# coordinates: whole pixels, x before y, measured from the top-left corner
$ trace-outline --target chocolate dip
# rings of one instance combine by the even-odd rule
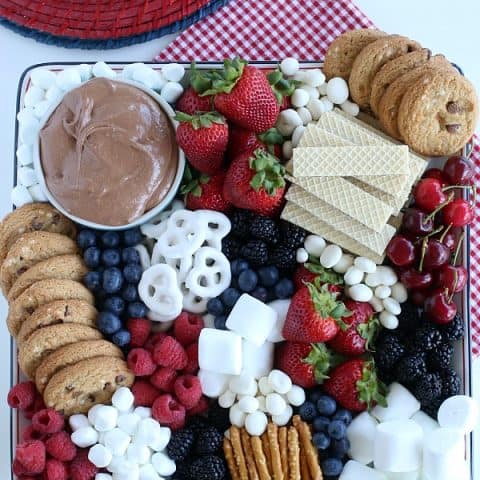
[[[106,225],[116,226],[128,224],[158,204],[168,193],[176,176],[178,163],[178,148],[173,127],[166,113],[152,97],[135,86],[102,78],[96,78],[67,93],[40,131],[40,159],[48,189],[58,202],[70,213],[83,219]]]

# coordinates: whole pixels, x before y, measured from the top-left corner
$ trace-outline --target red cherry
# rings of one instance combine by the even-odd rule
[[[441,169],[437,168],[431,168],[427,170],[426,170],[423,176],[423,178],[432,178],[436,179],[440,181],[443,187],[448,186],[449,184],[449,180],[447,176]]]
[[[390,241],[387,247],[386,252],[388,257],[394,265],[401,266],[406,266],[410,265],[414,262],[415,258],[415,249],[413,243],[403,235],[395,235]]]
[[[424,310],[427,317],[435,323],[442,325],[450,323],[457,312],[457,305],[449,298],[448,298],[445,290],[435,290],[425,299],[424,306]]]
[[[416,235],[424,235],[432,232],[434,227],[434,223],[432,218],[429,218],[427,214],[421,210],[416,208],[408,208],[404,213],[402,221],[403,227],[410,232]]]
[[[435,272],[434,279],[436,286],[444,289],[446,288],[450,292],[454,291],[456,293],[461,292],[465,287],[467,281],[468,275],[467,270],[462,266],[457,266],[448,264],[442,266]]]
[[[462,227],[472,222],[474,215],[473,208],[466,200],[459,198],[453,200],[444,207],[443,212],[443,220],[445,225],[451,225],[457,227]]]
[[[431,273],[425,271],[421,272],[413,268],[409,268],[402,272],[400,276],[401,281],[407,289],[423,289],[429,287],[432,283],[432,277]]]
[[[442,183],[438,179],[432,178],[426,178],[419,181],[414,190],[414,197],[416,205],[423,210],[429,213],[435,210],[439,205],[445,201],[447,197],[442,190]]]
[[[450,249],[438,240],[436,239],[428,239],[426,242],[426,246],[424,251],[423,258],[422,266],[427,270],[433,270],[441,266],[446,264],[449,260],[451,253]]]
[[[423,307],[425,300],[430,293],[431,292],[427,289],[423,289],[425,290],[416,289],[418,290],[413,290],[409,293],[409,297],[410,299],[415,305]]]
[[[434,237],[439,239],[445,245],[449,248],[451,252],[454,252],[458,243],[458,239],[460,234],[459,230],[461,229],[457,228],[451,228],[444,236],[442,232],[441,232],[437,235]]]
[[[445,164],[443,171],[446,177],[451,184],[458,185],[473,185],[473,167],[471,163],[467,158],[460,156],[455,156],[449,158]]]

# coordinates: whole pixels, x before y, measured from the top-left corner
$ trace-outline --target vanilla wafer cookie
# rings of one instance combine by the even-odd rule
[[[246,460],[246,462],[250,480],[261,480],[258,474],[254,456],[250,442],[250,436],[246,429],[242,428],[240,432],[241,441]]]
[[[238,469],[235,462],[233,450],[230,440],[228,438],[224,438],[223,443],[223,449],[225,458],[232,480],[239,480],[240,478],[239,474]]]
[[[374,186],[368,184],[363,181],[363,176],[361,181],[359,178],[353,177],[345,177],[346,180],[355,185],[359,188],[370,194],[374,196],[386,204],[392,207],[394,215],[398,214],[403,205],[405,204],[406,198],[402,197],[398,197],[385,192],[381,190]]]
[[[269,468],[268,469],[267,459],[264,452],[263,443],[260,437],[256,436],[250,436],[250,443],[259,475],[260,480],[271,480],[271,476]]]
[[[230,426],[230,440],[232,445],[234,456],[235,462],[238,469],[239,475],[240,480],[249,480],[248,472],[245,455],[242,445],[240,433],[240,429],[235,426]]]
[[[303,451],[307,463],[310,476],[313,480],[322,480],[323,478],[322,472],[320,468],[318,456],[318,452],[312,442],[312,437],[309,425],[301,420],[300,415],[294,415],[292,422],[294,426],[297,429],[299,436],[301,453]]]
[[[301,480],[300,463],[300,447],[298,433],[294,426],[289,426],[287,435],[288,447],[288,456],[289,476],[289,480]]]
[[[278,437],[280,451],[282,466],[283,471],[285,480],[289,479],[288,451],[288,428],[285,426],[279,428]]]
[[[384,256],[374,252],[350,237],[336,230],[320,219],[292,202],[288,202],[281,214],[281,218],[301,227],[309,231],[314,234],[324,237],[328,242],[336,244],[356,255],[368,258],[378,264],[382,263]]]

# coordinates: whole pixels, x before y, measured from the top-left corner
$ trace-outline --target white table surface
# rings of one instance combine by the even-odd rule
[[[380,28],[390,33],[397,33],[409,36],[429,48],[435,53],[442,53],[461,66],[466,74],[480,93],[480,70],[478,64],[480,44],[480,0],[400,0],[395,2],[382,0],[357,0],[357,4],[376,24]],[[0,117],[0,219],[11,209],[10,194],[12,178],[14,122],[16,95],[18,80],[22,72],[31,64],[52,61],[149,61],[176,36],[172,35],[135,46],[106,51],[92,50],[67,49],[41,44],[18,35],[0,26],[0,57],[3,66],[1,70]],[[10,338],[2,320],[0,326],[0,351],[3,355],[3,371],[0,380],[0,478],[5,479],[10,478],[9,427],[9,410],[5,401],[9,386],[9,353]],[[0,302],[0,318],[6,318],[6,304],[3,298]],[[476,361],[474,376],[480,375],[480,361]]]

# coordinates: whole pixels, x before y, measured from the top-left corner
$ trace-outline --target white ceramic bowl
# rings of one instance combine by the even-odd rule
[[[117,226],[104,225],[83,219],[70,213],[60,204],[49,190],[46,183],[40,157],[40,136],[33,145],[33,162],[40,186],[51,204],[63,214],[77,223],[93,229],[104,230],[122,230],[138,226],[147,222],[164,210],[171,202],[174,198],[178,190],[183,176],[185,165],[185,156],[182,150],[178,146],[178,160],[177,171],[170,189],[167,194],[159,204],[136,219],[132,222],[128,224]],[[149,95],[157,102],[167,115],[175,131],[179,123],[174,119],[175,113],[171,106],[153,90],[148,88],[141,84],[131,80],[120,78],[115,78],[114,81],[131,85],[143,91]],[[63,96],[53,103],[40,120],[39,125],[39,133],[51,115],[63,99]]]

